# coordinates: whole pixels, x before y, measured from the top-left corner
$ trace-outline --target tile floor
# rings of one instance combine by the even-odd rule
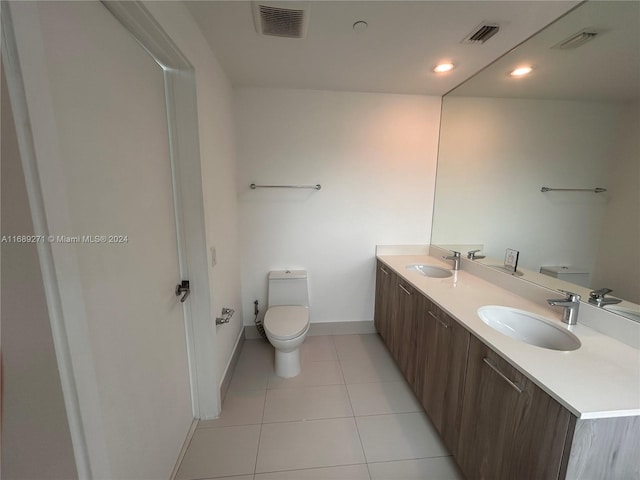
[[[177,480],[189,480],[219,478],[230,480],[400,480],[404,479],[461,480],[461,475],[378,335],[320,336],[307,337],[302,347],[302,373],[293,379],[281,379],[273,373],[273,347],[264,340],[246,340],[223,405],[220,419],[200,422],[178,471]]]

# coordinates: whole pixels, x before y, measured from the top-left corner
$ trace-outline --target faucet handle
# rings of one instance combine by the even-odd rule
[[[557,290],[567,295],[567,299],[565,300],[572,302],[577,302],[581,300],[581,295],[580,295],[576,293],[561,289]]]
[[[472,250],[467,252],[467,258],[472,260],[474,259],[476,255],[474,255],[482,250],[480,249],[475,249],[477,250]]]
[[[610,293],[614,290],[607,288],[600,288],[602,289],[595,290],[591,292],[590,293],[590,298],[595,299],[602,299],[604,298],[606,294]]]

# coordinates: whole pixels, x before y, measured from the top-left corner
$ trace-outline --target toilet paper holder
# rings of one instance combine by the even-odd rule
[[[223,307],[222,310],[221,317],[217,317],[215,321],[215,325],[220,325],[228,323],[235,312],[234,310],[229,308]]]

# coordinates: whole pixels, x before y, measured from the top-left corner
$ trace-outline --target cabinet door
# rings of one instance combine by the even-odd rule
[[[375,327],[387,345],[388,347],[390,338],[389,329],[391,322],[392,308],[391,310],[392,297],[395,293],[392,288],[394,281],[395,274],[386,266],[381,262],[377,261],[374,321]]]
[[[393,304],[397,306],[397,309],[393,316],[393,342],[391,350],[394,357],[400,369],[410,384],[414,376],[415,364],[416,338],[415,332],[416,326],[416,317],[423,296],[416,291],[413,287],[403,280],[398,279],[396,283],[396,300]]]
[[[460,434],[456,459],[467,479],[506,480],[555,479],[559,476],[562,457],[570,420],[570,413],[493,351],[475,338],[471,337]]]
[[[416,352],[415,391],[422,404],[448,449],[455,455],[461,418],[462,400],[470,334],[462,326],[433,303],[426,299],[420,316],[417,320],[416,336],[417,340]]]

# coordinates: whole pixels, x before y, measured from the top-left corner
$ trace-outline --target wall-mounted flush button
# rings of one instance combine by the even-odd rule
[[[217,247],[214,246],[210,247],[211,261],[211,266],[214,267],[215,267],[217,263],[217,259],[216,248]]]

